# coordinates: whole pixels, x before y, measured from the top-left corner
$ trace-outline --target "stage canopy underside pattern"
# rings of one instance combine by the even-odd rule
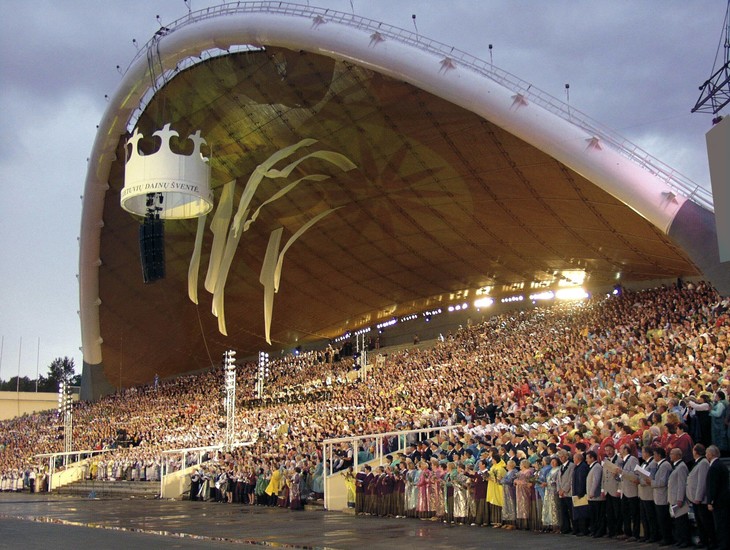
[[[700,274],[697,268],[668,237],[634,211],[558,161],[480,117],[413,86],[357,66],[312,53],[269,48],[211,58],[179,73],[154,95],[138,121],[139,131],[148,136],[168,122],[183,137],[199,129],[210,146],[212,175],[217,205],[223,185],[236,179],[235,206],[253,169],[276,151],[309,137],[319,142],[301,151],[334,150],[351,159],[358,168],[345,172],[317,158],[303,162],[287,179],[263,180],[252,200],[253,210],[291,181],[314,172],[332,176],[324,181],[305,181],[280,199],[267,205],[240,241],[225,289],[226,337],[219,333],[217,320],[211,313],[211,295],[202,288],[212,240],[209,215],[202,249],[198,306],[189,300],[187,290],[188,270],[195,241],[197,220],[166,221],[167,278],[150,285],[142,284],[137,233],[140,221],[119,208],[119,194],[123,185],[124,135],[111,172],[104,210],[99,275],[104,366],[108,381],[125,386],[202,368],[218,362],[224,349],[234,348],[242,358],[264,349],[263,292],[259,276],[271,231],[283,226],[284,241],[315,215],[332,208],[340,208],[310,229],[288,250],[274,307],[271,337],[274,348],[290,347],[317,339],[335,337],[347,330],[447,304],[465,291],[489,286],[497,299],[521,284],[554,283],[565,272],[585,270],[587,287],[604,287],[618,281],[643,281]],[[154,150],[154,141],[141,145]]]

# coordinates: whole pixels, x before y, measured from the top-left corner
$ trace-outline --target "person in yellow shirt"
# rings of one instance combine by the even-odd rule
[[[497,449],[493,449],[491,455],[492,461],[492,465],[489,470],[487,493],[488,521],[493,527],[501,526],[502,521],[503,489],[500,482],[507,473],[506,466],[501,457]]]
[[[273,471],[270,480],[265,492],[268,496],[270,502],[275,502],[282,487],[282,476],[281,472],[278,468]]]

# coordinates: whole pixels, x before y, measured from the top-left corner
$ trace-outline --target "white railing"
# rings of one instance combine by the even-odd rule
[[[189,467],[202,464],[202,458],[204,454],[210,451],[216,452],[254,445],[255,441],[239,442],[228,445],[222,443],[217,445],[166,450],[159,453],[164,457],[161,461],[160,482],[160,494],[163,494],[167,476],[175,474],[178,470],[184,470]],[[170,462],[169,455],[182,455],[180,468],[170,471]],[[196,460],[188,464],[187,459],[188,455],[194,457]]]
[[[580,127],[663,181],[677,193],[692,200],[710,211],[714,211],[712,193],[667,165],[624,137],[594,120],[587,115],[514,75],[495,66],[491,63],[464,51],[405,29],[350,13],[316,7],[276,1],[254,1],[250,2],[232,2],[192,12],[161,28],[137,53],[131,62],[129,68],[141,57],[146,56],[152,68],[157,43],[167,35],[188,25],[208,19],[243,13],[270,13],[311,19],[320,18],[329,23],[336,23],[360,30],[376,32],[383,38],[400,42],[437,55],[447,57],[455,63],[478,73],[523,96],[534,103]],[[155,82],[143,99],[143,105],[149,101],[156,90],[179,71],[179,67],[173,71],[167,71],[154,77]],[[227,54],[228,50],[215,50],[202,55],[201,59]],[[201,61],[196,57],[190,64]]]
[[[436,426],[412,430],[387,432],[338,438],[327,439],[323,441],[324,484],[325,498],[325,509],[330,510],[335,509],[334,501],[332,497],[333,477],[342,470],[334,471],[335,447],[344,447],[352,449],[353,455],[353,471],[357,473],[359,462],[358,451],[361,442],[374,443],[375,449],[375,454],[369,462],[377,462],[378,465],[382,465],[386,455],[402,451],[410,444],[431,438],[433,434],[446,433],[457,429],[457,426]],[[397,437],[398,446],[395,450],[385,452],[384,444],[386,439],[391,439]]]
[[[64,467],[66,471],[76,467],[80,467],[79,463],[96,455],[115,451],[118,449],[103,449],[101,450],[84,450],[65,452],[49,453],[45,453],[34,455],[34,458],[41,459],[49,459],[48,480],[48,493],[54,489],[53,477],[56,472],[56,460],[59,458],[64,458]],[[76,459],[68,463],[68,459],[75,458]]]

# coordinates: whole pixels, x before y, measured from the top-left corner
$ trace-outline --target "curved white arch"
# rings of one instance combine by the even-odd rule
[[[449,57],[405,41],[379,37],[374,39],[372,26],[347,24],[340,18],[327,16],[328,11],[286,4],[290,9],[268,11],[266,3],[256,3],[261,11],[205,10],[199,21],[180,25],[168,34],[156,37],[148,45],[155,58],[152,65],[145,56],[138,56],[129,68],[111,99],[100,124],[92,150],[86,180],[82,211],[79,273],[82,340],[84,362],[94,366],[102,362],[98,304],[99,286],[98,275],[101,223],[108,176],[118,142],[134,112],[150,89],[155,77],[163,71],[174,70],[180,62],[215,48],[225,49],[237,45],[266,45],[308,51],[351,62],[396,79],[405,81],[479,115],[550,155],[620,200],[666,233],[678,211],[687,199],[662,180],[590,132],[472,69]],[[150,66],[154,67],[156,75],[150,75]]]

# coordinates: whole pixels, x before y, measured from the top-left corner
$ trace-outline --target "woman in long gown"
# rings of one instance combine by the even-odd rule
[[[312,490],[315,499],[322,499],[324,495],[324,478],[323,474],[324,468],[323,462],[319,459],[317,459],[317,463],[313,473],[311,482]]]
[[[507,472],[500,482],[502,486],[503,492],[502,523],[502,528],[509,529],[515,529],[516,517],[516,498],[514,482],[519,472],[516,464],[514,460],[508,460],[506,468]]]
[[[433,510],[430,509],[430,497],[429,495],[431,487],[431,472],[428,468],[428,464],[424,461],[419,462],[419,468],[420,474],[416,484],[418,488],[418,498],[416,511],[419,518],[429,518],[433,516]]]
[[[263,468],[259,468],[258,473],[256,477],[254,492],[256,500],[259,505],[266,505],[267,503],[268,496],[266,491],[270,481],[267,477]]]
[[[550,464],[550,456],[546,456],[541,459],[539,469],[537,472],[537,477],[535,485],[535,491],[537,511],[537,529],[544,533],[545,530],[542,524],[542,513],[545,494],[545,488],[548,474],[552,468]]]
[[[445,513],[444,491],[443,484],[443,478],[446,472],[445,469],[441,468],[437,459],[433,458],[431,460],[432,467],[431,480],[431,489],[430,496],[431,500],[430,507],[434,513],[432,520],[437,521],[443,520]]]
[[[468,460],[465,463],[465,475],[468,479],[467,488],[467,523],[470,524],[476,525],[476,509],[475,486],[474,476],[475,478],[474,464]]]
[[[454,521],[457,523],[463,524],[467,522],[468,512],[468,503],[469,479],[465,474],[465,470],[464,465],[460,463],[457,467],[457,474],[453,481],[454,493]]]
[[[290,510],[302,510],[300,486],[301,480],[301,468],[297,466],[294,469],[294,473],[289,479],[288,485],[289,487],[289,492]],[[354,489],[353,491],[353,500],[354,498]]]
[[[405,513],[406,517],[416,517],[416,510],[418,499],[418,491],[417,482],[420,471],[416,469],[415,465],[410,459],[407,463],[406,483],[405,492]]]
[[[551,532],[559,532],[560,527],[559,500],[557,485],[560,468],[560,462],[558,458],[554,456],[550,461],[551,468],[546,478],[545,491],[543,502],[542,515],[542,520],[543,530]]]
[[[454,482],[458,474],[455,462],[448,462],[446,473],[443,478],[445,506],[445,516],[444,523],[454,524],[455,507],[454,498],[455,493]]]
[[[506,474],[506,467],[497,450],[492,451],[492,465],[489,470],[487,493],[488,521],[494,527],[501,527],[502,522],[503,490],[501,481]]]
[[[534,486],[533,481],[534,471],[530,464],[529,460],[525,459],[520,462],[520,470],[514,482],[516,499],[516,520],[517,528],[528,530],[534,529],[536,513],[533,513],[532,509],[534,505]]]
[[[287,473],[283,466],[282,467],[281,479],[280,488],[278,494],[277,503],[278,507],[283,508],[289,508],[290,493],[289,480],[290,476]]]
[[[355,509],[356,499],[356,485],[352,465],[342,474],[344,475],[347,495],[347,507]]]

